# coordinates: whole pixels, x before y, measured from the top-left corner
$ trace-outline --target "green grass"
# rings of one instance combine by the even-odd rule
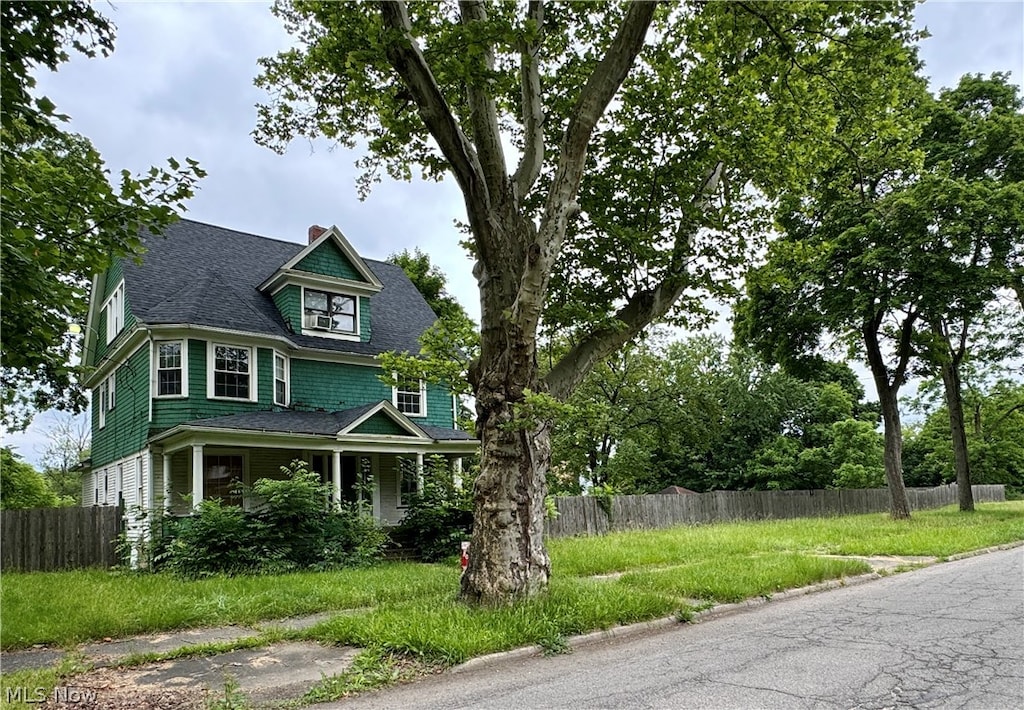
[[[87,640],[166,630],[234,623],[242,624],[332,610],[340,614],[296,636],[372,649],[381,654],[395,653],[447,665],[486,653],[535,644],[554,652],[565,648],[566,637],[592,630],[672,615],[688,619],[696,605],[769,596],[782,590],[868,571],[864,562],[821,557],[817,555],[925,555],[938,557],[1024,539],[1024,502],[982,505],[974,514],[962,515],[954,509],[916,512],[911,521],[893,522],[883,515],[712,525],[550,541],[554,577],[547,594],[506,608],[471,608],[457,602],[458,565],[386,564],[371,569],[188,581],[165,575],[84,571],[60,573],[5,573],[0,581],[0,642],[5,650],[45,643],[70,647]],[[592,577],[614,573],[618,575],[599,580]]]

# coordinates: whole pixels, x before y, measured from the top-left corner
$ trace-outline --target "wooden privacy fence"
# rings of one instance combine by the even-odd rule
[[[831,489],[826,490],[772,491],[717,491],[701,494],[614,495],[610,501],[610,515],[602,509],[598,498],[593,496],[559,497],[555,499],[559,513],[558,517],[547,521],[546,532],[549,537],[564,537],[576,535],[597,535],[620,530],[665,528],[678,525],[737,520],[750,520],[832,516],[889,511],[888,489]],[[957,503],[958,493],[956,483],[935,488],[908,488],[907,495],[912,510],[934,508]],[[976,502],[1005,501],[1005,487],[1001,485],[976,485],[971,488]]]
[[[4,571],[51,571],[95,567],[109,568],[117,564],[116,548],[118,535],[121,531],[123,510],[118,506],[94,506],[0,511],[0,567]]]

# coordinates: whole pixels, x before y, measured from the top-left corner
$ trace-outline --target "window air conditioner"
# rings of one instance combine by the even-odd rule
[[[308,328],[326,329],[330,329],[331,324],[331,320],[329,316],[318,315],[314,314],[310,315],[308,314],[304,316],[304,326]]]

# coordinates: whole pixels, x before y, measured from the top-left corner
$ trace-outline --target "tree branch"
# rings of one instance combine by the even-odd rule
[[[893,373],[892,385],[898,388],[905,382],[905,378],[912,354],[912,340],[914,329],[914,324],[919,314],[911,306],[901,325],[897,354],[898,358],[897,365]]]
[[[478,225],[486,220],[486,209],[489,199],[482,169],[473,146],[462,131],[448,105],[411,31],[411,27],[405,3],[400,0],[388,0],[379,4],[385,28],[395,31],[396,37],[387,41],[386,54],[388,60],[416,101],[419,114],[447,160],[464,194],[471,224]]]
[[[517,198],[521,199],[526,196],[539,176],[543,164],[545,148],[543,129],[543,110],[539,72],[539,55],[544,16],[543,2],[539,0],[530,0],[527,18],[536,24],[536,35],[531,43],[523,42],[521,49],[521,65],[520,74],[522,98],[522,121],[524,129],[524,153],[513,178]]]
[[[689,274],[685,256],[692,248],[692,242],[700,226],[699,221],[695,219],[681,226],[676,237],[669,272],[657,286],[633,294],[622,308],[617,311],[611,324],[597,328],[575,345],[550,371],[544,379],[550,394],[558,399],[565,399],[599,361],[631,340],[653,321],[665,315],[672,307],[689,284]],[[718,188],[725,166],[720,162],[709,171],[694,200],[700,213],[709,208],[711,198]]]
[[[471,43],[475,51],[480,53],[480,66],[476,67],[475,76],[467,85],[473,133],[473,140],[491,200],[504,190],[507,173],[494,100],[489,85],[494,69],[494,53],[490,42],[485,42],[479,37],[472,37]],[[462,0],[460,7],[463,24],[471,29],[474,24],[483,25],[487,20],[486,6],[482,0]]]
[[[601,61],[590,75],[569,115],[569,121],[561,143],[560,158],[548,195],[537,236],[536,248],[530,250],[520,283],[519,292],[511,310],[511,319],[523,332],[534,333],[539,320],[552,266],[560,252],[568,221],[580,211],[575,199],[586,161],[587,147],[598,121],[625,79],[642,47],[657,4],[650,2],[632,2],[623,22]]]

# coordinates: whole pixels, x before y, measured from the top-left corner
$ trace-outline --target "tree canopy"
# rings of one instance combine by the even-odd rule
[[[171,157],[166,168],[152,168],[137,177],[123,170],[115,180],[88,138],[61,130],[60,122],[68,120],[47,97],[35,95],[33,72],[41,69],[56,70],[72,49],[89,57],[113,51],[114,27],[92,5],[83,1],[55,3],[11,1],[0,4],[3,37],[2,58],[2,174],[2,285],[0,289],[3,336],[0,373],[4,426],[26,427],[36,409],[52,407],[80,412],[87,400],[78,383],[79,368],[74,364],[80,339],[69,326],[84,323],[88,307],[89,279],[116,258],[138,253],[141,246],[139,235],[143,227],[157,232],[176,217],[204,173],[193,160],[183,165]]]
[[[550,422],[525,404],[533,392],[565,400],[595,365],[661,319],[688,319],[702,294],[722,291],[746,262],[751,236],[763,222],[764,204],[844,145],[836,139],[840,102],[857,106],[844,114],[873,125],[880,137],[901,130],[901,116],[888,110],[902,102],[913,69],[910,20],[913,3],[777,3],[773,2],[580,4],[560,3],[348,3],[280,0],[274,7],[298,45],[263,61],[259,83],[271,96],[259,110],[257,141],[281,151],[297,136],[325,136],[349,147],[366,146],[360,189],[365,191],[383,174],[408,180],[416,169],[429,180],[452,176],[463,192],[474,271],[481,292],[481,349],[470,371],[483,453],[475,490],[474,553],[462,582],[465,599],[496,602],[534,593],[546,587],[550,569],[543,543],[544,484],[550,453]],[[571,343],[558,361],[541,375],[537,355],[541,324]]]
[[[959,376],[968,348],[987,317],[990,308],[1013,283],[1017,256],[1024,241],[1024,184],[1021,180],[1021,158],[1024,154],[1024,117],[1017,91],[1002,74],[988,78],[965,76],[957,87],[932,98],[922,88],[912,103],[898,109],[913,120],[904,134],[872,143],[851,140],[852,147],[802,191],[785,196],[778,220],[783,235],[769,247],[767,263],[747,276],[747,300],[739,306],[738,333],[773,359],[795,369],[814,356],[828,336],[850,345],[868,364],[876,386],[886,428],[886,472],[893,498],[893,516],[909,516],[901,479],[901,426],[897,397],[901,386],[915,373],[942,371],[964,510],[972,508]]]
[[[8,447],[1,447],[0,453],[0,509],[20,509],[54,507],[73,503],[73,499],[62,499],[55,492],[45,477],[24,461]]]

